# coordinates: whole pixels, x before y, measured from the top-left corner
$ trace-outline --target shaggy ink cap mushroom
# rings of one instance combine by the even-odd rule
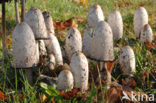
[[[13,45],[12,43],[13,47],[13,62],[16,68],[29,68],[35,66],[39,63],[39,49],[37,44],[35,40],[34,34],[33,34],[32,30],[27,23],[23,22],[17,25],[16,26],[13,33]]]
[[[120,13],[120,12],[116,9],[114,10],[109,14],[108,19],[108,23],[110,26],[112,30],[113,34],[113,39],[116,40],[120,40],[118,39],[122,38],[123,34],[123,24],[122,17]]]
[[[145,24],[148,24],[148,14],[145,8],[144,7],[140,7],[136,9],[134,16],[133,25],[134,23],[134,31],[137,38],[139,38],[141,33],[141,29],[143,28]]]
[[[43,14],[45,23],[47,29],[48,35],[50,33],[54,34],[55,33],[54,30],[53,20],[49,12],[45,11],[41,14]]]
[[[25,17],[25,21],[31,28],[35,36],[36,41],[37,40],[42,39],[48,39],[47,30],[45,25],[44,18],[41,11],[38,9],[34,7],[30,8],[30,10],[26,13]]]
[[[80,33],[78,29],[76,28],[71,28],[68,32],[67,37],[66,35],[65,45],[65,49],[66,55],[69,61],[70,61],[73,54],[78,51],[82,51],[82,38]]]
[[[89,27],[95,27],[98,23],[100,21],[104,21],[104,17],[103,12],[100,6],[98,5],[93,5],[90,9],[88,15],[88,23]]]
[[[61,71],[58,77],[57,84],[57,88],[58,90],[62,90],[73,89],[74,81],[74,79],[72,73],[68,70],[65,70]]]
[[[88,64],[87,58],[85,56],[82,52],[77,52],[75,53],[74,53],[71,59],[70,68],[71,71],[73,75],[74,79],[74,86],[75,88],[79,88],[83,91],[87,90],[88,88],[88,79],[89,75]]]

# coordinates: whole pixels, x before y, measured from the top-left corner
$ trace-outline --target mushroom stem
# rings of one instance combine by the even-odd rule
[[[19,18],[18,5],[18,0],[15,0],[15,13],[16,19],[16,23],[19,24],[20,20],[19,22]]]
[[[7,53],[6,40],[6,25],[5,12],[5,0],[2,0],[2,38],[3,52],[3,58],[4,64],[6,62],[7,58]]]
[[[32,68],[28,69],[25,69],[25,74],[28,81],[31,86],[33,83],[33,72]]]
[[[21,0],[21,22],[25,21],[24,20],[25,14],[25,0]]]

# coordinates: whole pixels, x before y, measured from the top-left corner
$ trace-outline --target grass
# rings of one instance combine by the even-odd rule
[[[129,44],[133,49],[135,53],[136,65],[136,72],[135,77],[134,77],[138,85],[134,88],[135,90],[139,91],[143,91],[147,93],[154,93],[156,96],[156,88],[154,87],[156,84],[152,84],[153,82],[155,83],[156,79],[152,79],[149,76],[150,71],[154,76],[153,78],[156,78],[156,63],[156,54],[155,52],[156,50],[150,51],[145,48],[145,45],[141,45],[135,37],[133,29],[133,15],[137,7],[141,6],[145,7],[149,15],[149,23],[151,26],[155,35],[156,31],[156,0],[88,0],[88,5],[83,5],[79,3],[73,2],[69,2],[69,0],[27,0],[26,5],[26,11],[28,11],[30,7],[34,6],[38,8],[42,11],[49,11],[54,21],[57,21],[66,20],[74,16],[75,17],[80,17],[86,20],[87,20],[88,11],[90,7],[94,4],[99,4],[102,8],[105,16],[105,20],[107,20],[108,15],[114,8],[118,8],[120,11],[122,15],[124,24],[124,35],[128,40]],[[23,71],[19,70],[10,70],[10,63],[9,63],[4,67],[2,67],[2,62],[0,62],[0,90],[9,95],[12,99],[7,102],[20,102],[29,103],[29,102],[36,103],[41,102],[40,98],[42,94],[44,94],[46,90],[48,90],[53,91],[51,95],[47,94],[47,96],[58,98],[58,102],[72,102],[72,101],[69,100],[69,101],[62,99],[55,89],[49,86],[47,87],[51,89],[48,89],[43,86],[41,86],[40,88],[38,80],[33,86],[30,85],[23,74]],[[7,29],[7,38],[11,38],[12,31],[16,25],[15,18],[14,4],[13,0],[12,1],[12,2],[6,4],[6,15],[7,23],[6,21]],[[97,98],[97,92],[96,88],[92,85],[91,92],[91,93],[86,101],[80,101],[88,103],[94,100],[100,102]],[[84,31],[87,27],[87,23],[81,24],[83,23],[78,23],[80,32],[83,33]],[[13,98],[14,96],[19,94],[20,93],[24,94],[24,100],[22,101],[17,97],[18,98]],[[119,80],[121,79],[121,76],[116,74],[117,73],[113,73],[113,75],[114,79]],[[148,74],[145,80],[142,74],[146,69]],[[119,47],[121,48],[125,45],[125,41],[123,39]],[[118,71],[118,62],[117,62],[114,67],[114,71]],[[2,45],[0,42],[0,57],[2,57]],[[94,70],[94,67],[95,63],[91,63],[92,65],[91,69]],[[66,31],[62,31],[66,34],[68,32]],[[56,92],[57,95],[54,95],[53,92]],[[1,9],[1,4],[0,6],[0,11]],[[77,102],[75,101],[73,100],[73,102]],[[1,30],[1,25],[0,28]]]

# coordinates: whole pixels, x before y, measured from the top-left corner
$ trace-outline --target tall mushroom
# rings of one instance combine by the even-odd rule
[[[44,19],[44,18],[41,11],[38,9],[34,7],[33,7],[26,13],[25,17],[25,21],[31,28],[35,36],[35,39],[38,40],[43,39],[47,39],[48,37],[45,24]]]
[[[32,30],[27,23],[23,22],[19,24],[15,27],[15,29],[13,33],[13,45],[12,43],[13,49],[13,65],[17,68],[26,68],[26,73],[27,73],[29,74],[27,76],[30,83],[32,83],[32,76],[34,76],[28,73],[31,73],[32,73],[32,68],[30,68],[36,66],[39,62],[39,54],[38,47],[36,43],[34,35],[32,31]]]
[[[135,56],[133,50],[130,46],[124,46],[121,51],[120,54],[119,61],[121,68],[122,72],[130,76],[132,76],[135,72]]]
[[[88,78],[89,74],[88,70],[89,72],[88,67],[88,63],[87,59],[83,53],[81,52],[77,52],[75,53],[74,53],[71,59],[70,68],[71,71],[73,75],[74,79],[74,87],[79,88],[83,91],[87,90],[88,88]]]
[[[88,15],[88,21],[89,27],[95,27],[98,22],[100,21],[104,21],[104,17],[103,12],[100,6],[98,5],[93,5],[90,9]]]
[[[116,40],[120,40],[118,39],[122,38],[123,34],[123,24],[122,17],[120,13],[116,8],[115,10],[114,10],[110,13],[108,18],[108,22],[112,30],[113,34],[113,39]]]
[[[70,61],[73,54],[78,51],[82,51],[82,40],[81,35],[78,29],[76,28],[71,28],[68,32],[67,37],[66,35],[65,46],[65,51],[69,61]]]
[[[105,62],[109,61],[113,61],[114,60],[114,56],[113,41],[113,36],[111,28],[108,23],[107,23],[104,21],[100,21],[96,26],[94,29],[93,36],[91,44],[92,45],[91,49],[92,48],[90,52],[91,52],[90,59],[91,59],[101,62],[100,65],[101,75],[101,79],[106,80],[108,84],[111,82],[111,75],[109,71],[108,72],[106,65],[105,67]],[[108,75],[103,75],[106,74]]]
[[[63,90],[72,89],[73,88],[74,80],[72,73],[68,70],[65,70],[61,71],[58,77],[57,84],[57,89],[59,90]]]
[[[141,33],[141,30],[145,24],[148,24],[148,14],[145,8],[144,7],[140,7],[136,9],[134,16],[134,22],[133,20],[134,27],[134,31],[136,35],[137,38],[139,38]]]
[[[152,42],[153,37],[153,33],[151,28],[149,24],[148,24],[144,25],[144,26],[141,31],[140,40],[141,43],[143,43],[147,41]]]

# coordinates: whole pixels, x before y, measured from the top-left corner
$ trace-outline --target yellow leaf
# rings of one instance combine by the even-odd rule
[[[88,4],[88,0],[81,0],[81,3],[87,5]]]

